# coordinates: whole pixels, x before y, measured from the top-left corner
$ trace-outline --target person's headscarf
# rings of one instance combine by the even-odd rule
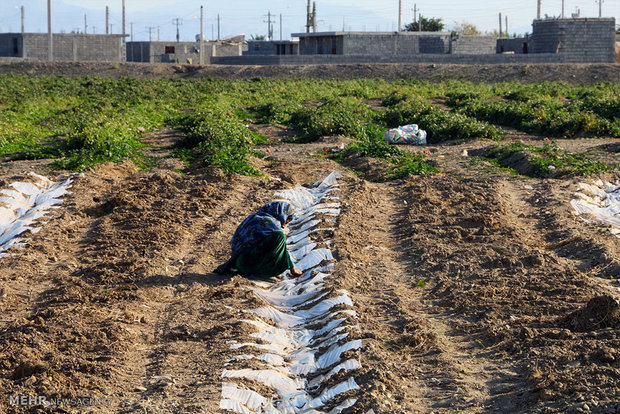
[[[255,213],[246,218],[239,226],[235,232],[230,242],[233,256],[238,256],[246,252],[254,247],[267,237],[278,231],[282,231],[282,225],[288,220],[294,219],[293,209],[289,203],[282,201],[276,201],[268,204],[262,207]]]

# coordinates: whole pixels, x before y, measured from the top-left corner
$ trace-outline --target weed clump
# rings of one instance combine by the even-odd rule
[[[353,142],[346,147],[342,152],[331,157],[341,162],[353,157],[369,157],[388,162],[389,167],[383,175],[383,179],[398,179],[413,175],[424,175],[438,172],[437,167],[426,162],[426,156],[422,153],[413,153],[400,150],[398,147],[389,144],[382,139],[382,132]]]
[[[213,105],[198,110],[179,119],[179,123],[186,134],[186,139],[180,144],[186,148],[194,148],[195,152],[206,165],[218,166],[226,173],[235,173],[245,175],[260,175],[260,172],[250,165],[247,161],[247,157],[253,154],[253,146],[260,139],[254,134],[229,111],[222,107]]]
[[[417,97],[408,97],[393,95],[385,102],[392,103],[382,117],[384,124],[393,127],[416,123],[428,132],[427,138],[429,143],[437,143],[448,140],[480,138],[501,139],[505,135],[499,129],[487,123],[459,113],[447,112],[431,104],[424,99]]]
[[[516,170],[522,174],[535,177],[553,177],[571,175],[583,176],[599,172],[608,171],[615,168],[601,162],[591,160],[582,154],[573,154],[560,149],[555,142],[546,143],[541,147],[515,142],[504,146],[496,146],[490,149],[484,157],[488,160],[508,168],[515,168],[514,161],[519,160],[521,165]]]
[[[323,136],[336,135],[345,135],[363,139],[371,136],[376,128],[373,124],[376,117],[374,112],[362,101],[353,97],[345,97],[326,100],[315,106],[303,106],[291,114],[289,125],[293,127],[304,141],[313,141]]]

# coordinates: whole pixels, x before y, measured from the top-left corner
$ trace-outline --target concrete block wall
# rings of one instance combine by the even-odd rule
[[[451,53],[456,54],[491,54],[496,53],[497,38],[493,36],[460,36],[451,40],[452,47],[451,48]]]
[[[121,35],[105,35],[65,34],[53,34],[53,53],[55,61],[86,61],[121,62]],[[25,59],[47,60],[48,56],[48,34],[26,33],[23,38]]]
[[[251,55],[276,55],[276,46],[273,42],[265,41],[258,41],[248,40],[248,51],[244,54]]]
[[[141,42],[127,42],[127,61],[134,62],[163,63],[188,63],[189,59],[194,64],[200,63],[200,48],[201,46],[199,42],[153,42],[143,41]],[[211,56],[241,56],[242,52],[242,43],[203,42],[205,61]],[[173,49],[175,53],[165,53]]]
[[[496,42],[496,53],[510,52],[514,52],[516,54],[532,53],[531,38],[498,38]]]
[[[558,53],[564,55],[566,62],[614,62],[615,26],[615,18],[578,18],[576,19],[562,19],[534,20],[532,39],[534,53]]]
[[[292,34],[299,38],[299,55],[345,55],[349,56],[364,55],[373,55],[398,56],[425,53],[438,54],[449,53],[450,47],[449,40],[451,34],[440,32],[403,32],[399,33],[375,32],[358,33],[354,32],[326,32],[307,35],[303,34]]]
[[[564,63],[563,56],[558,54],[492,54],[484,55],[462,54],[458,55],[450,54],[419,54],[406,56],[362,55],[351,56],[345,55],[301,55],[279,56],[255,56],[223,57],[210,57],[210,64],[235,65],[297,65],[320,64],[353,64],[376,63],[426,63],[449,64],[465,64],[469,65],[482,64],[524,64],[547,63]]]

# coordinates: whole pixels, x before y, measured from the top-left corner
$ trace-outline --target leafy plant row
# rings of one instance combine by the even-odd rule
[[[460,113],[498,124],[515,128],[529,133],[542,134],[557,137],[569,138],[584,134],[593,135],[620,136],[620,125],[584,108],[583,104],[566,104],[559,100],[547,97],[542,97],[527,99],[490,100],[466,94],[453,94],[449,99],[447,103],[457,109]]]

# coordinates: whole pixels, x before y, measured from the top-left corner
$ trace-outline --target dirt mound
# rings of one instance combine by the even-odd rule
[[[563,323],[567,325],[572,331],[590,331],[608,327],[617,328],[620,324],[620,302],[616,299],[610,296],[599,296],[589,300],[586,305],[564,318]]]
[[[361,156],[353,156],[344,160],[343,165],[360,173],[367,180],[376,182],[385,180],[385,174],[388,170],[388,163],[374,158]]]
[[[248,79],[259,77],[282,79],[332,79],[336,78],[351,79],[369,79],[380,78],[388,80],[407,79],[416,79],[436,82],[453,79],[465,80],[475,82],[498,82],[515,80],[525,82],[538,82],[556,80],[561,80],[573,83],[620,82],[620,72],[617,64],[527,64],[468,65],[442,64],[367,64],[255,66],[193,65],[133,63],[57,62],[16,61],[14,62],[0,62],[0,73],[9,73],[30,75],[67,76],[84,76],[154,78],[203,78]]]

